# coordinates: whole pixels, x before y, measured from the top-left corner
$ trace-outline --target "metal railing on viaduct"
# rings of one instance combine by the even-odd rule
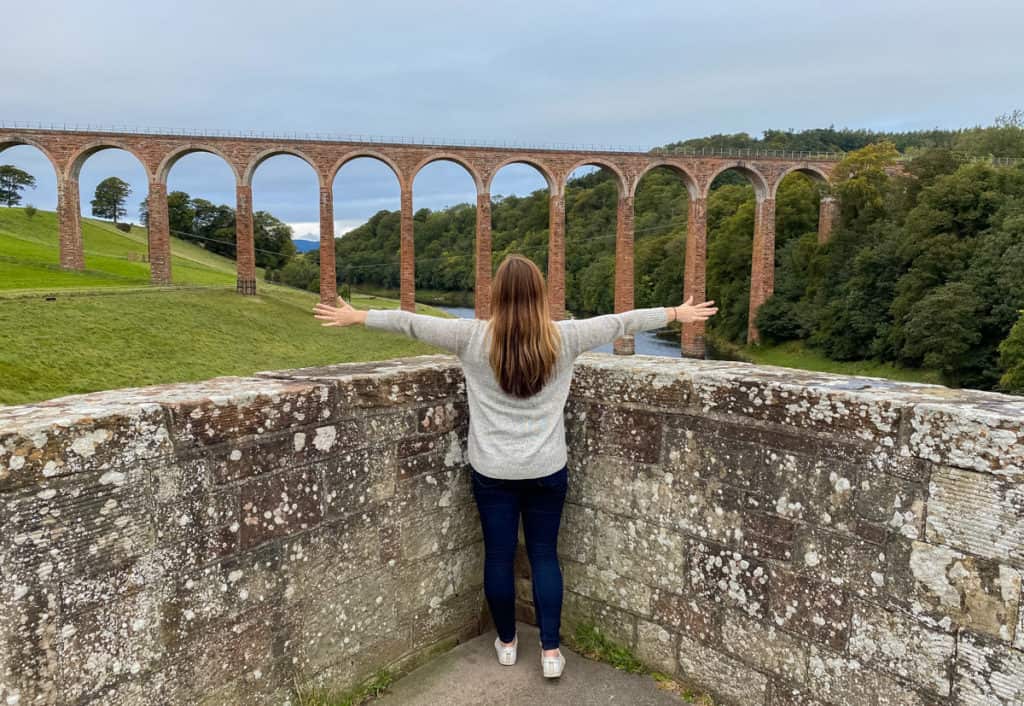
[[[0,125],[0,151],[19,144],[37,147],[52,163],[57,176],[61,266],[72,270],[85,268],[80,222],[79,174],[84,161],[103,149],[122,149],[134,155],[145,169],[149,184],[149,254],[153,283],[166,284],[171,282],[170,236],[167,207],[167,175],[178,160],[192,152],[205,152],[220,156],[232,170],[236,181],[237,289],[244,294],[256,293],[256,273],[253,235],[252,176],[261,163],[274,155],[291,154],[307,162],[317,175],[320,188],[320,290],[323,301],[333,301],[336,294],[336,269],[334,243],[333,182],[339,169],[352,159],[368,157],[381,161],[393,170],[401,189],[400,297],[402,309],[414,309],[413,184],[418,171],[434,161],[447,160],[462,165],[472,177],[477,191],[475,255],[477,317],[487,318],[492,267],[490,186],[498,170],[516,162],[533,166],[547,181],[550,198],[549,246],[547,279],[552,313],[557,319],[565,316],[565,185],[572,172],[583,165],[608,169],[616,178],[619,193],[616,235],[615,311],[625,311],[634,307],[634,198],[639,181],[648,171],[662,166],[680,174],[689,194],[683,298],[705,299],[706,239],[706,200],[713,180],[728,169],[740,172],[753,184],[757,201],[752,262],[748,340],[758,340],[755,313],[774,290],[775,198],[781,179],[795,170],[827,183],[840,154],[734,150],[712,153],[662,150],[638,151],[594,146],[577,148],[537,147],[474,144],[422,144],[410,141],[329,136],[197,134],[174,130],[64,129]],[[682,355],[704,357],[704,324],[683,325]],[[825,196],[819,212],[819,241],[827,240],[837,211],[835,200]],[[631,341],[621,341],[616,351],[631,353]]]

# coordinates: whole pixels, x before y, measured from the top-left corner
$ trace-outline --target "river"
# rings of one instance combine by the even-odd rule
[[[654,331],[644,331],[634,335],[635,353],[640,354],[681,358],[679,343],[657,338]],[[473,308],[433,305],[438,308],[462,318],[474,318],[475,312]],[[597,347],[593,350],[601,352],[613,353],[611,343]]]

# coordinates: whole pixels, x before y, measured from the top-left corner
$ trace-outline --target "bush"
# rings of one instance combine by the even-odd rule
[[[123,223],[119,222],[115,223],[115,227],[124,232],[130,232],[132,227],[130,223]]]
[[[998,350],[1000,354],[1000,367],[1005,371],[1001,378],[999,386],[1004,392],[1015,394],[1024,394],[1024,311],[1021,311],[1021,317],[1012,328],[1007,338],[999,345]]]
[[[803,337],[807,334],[798,318],[795,305],[773,295],[758,309],[755,322],[762,339],[765,343],[778,343]]]
[[[37,213],[37,209],[31,204],[27,204],[24,209],[25,216],[29,218],[33,218]]]

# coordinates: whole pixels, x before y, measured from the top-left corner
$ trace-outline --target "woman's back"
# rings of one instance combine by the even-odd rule
[[[555,322],[560,340],[559,354],[546,382],[538,392],[523,399],[502,391],[490,363],[489,321],[476,319],[445,319],[395,310],[369,310],[365,325],[402,333],[449,350],[459,357],[465,374],[469,417],[468,462],[485,475],[498,478],[519,479],[545,476],[563,467],[567,461],[563,412],[570,388],[574,360],[581,353],[629,334],[664,326],[668,320],[665,307],[658,307],[581,319]]]

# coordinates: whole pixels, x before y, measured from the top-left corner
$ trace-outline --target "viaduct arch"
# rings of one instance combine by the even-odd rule
[[[166,204],[168,172],[178,158],[196,150],[216,154],[228,164],[236,178],[237,291],[244,294],[256,293],[251,176],[262,161],[276,154],[294,154],[312,166],[320,184],[321,262],[321,300],[336,300],[336,270],[333,230],[333,180],[340,167],[355,157],[372,157],[385,163],[395,172],[401,187],[401,306],[408,311],[414,309],[414,256],[412,226],[412,184],[418,170],[436,160],[449,160],[465,166],[477,188],[476,265],[476,316],[488,317],[491,259],[490,186],[498,169],[513,162],[533,165],[549,183],[550,212],[548,285],[552,314],[559,319],[565,317],[565,184],[575,167],[594,164],[615,173],[619,189],[616,240],[615,311],[633,309],[633,239],[634,197],[640,178],[651,169],[664,166],[682,175],[690,196],[683,297],[701,301],[705,295],[706,245],[706,200],[716,175],[731,169],[741,172],[753,183],[757,199],[748,341],[760,339],[754,321],[759,306],[772,294],[774,277],[775,197],[781,179],[796,170],[828,183],[837,157],[794,153],[698,154],[458,146],[367,142],[321,139],[162,134],[0,127],[0,150],[23,143],[38,148],[49,158],[57,174],[61,264],[65,269],[85,268],[78,212],[78,169],[84,155],[97,148],[118,147],[136,156],[147,172],[149,183],[149,240],[152,283],[171,283],[170,237]],[[704,323],[684,324],[681,346],[683,356],[704,357]],[[819,220],[819,242],[827,241],[836,211],[835,201],[826,196],[822,201]],[[616,341],[616,353],[632,353],[632,338]]]

